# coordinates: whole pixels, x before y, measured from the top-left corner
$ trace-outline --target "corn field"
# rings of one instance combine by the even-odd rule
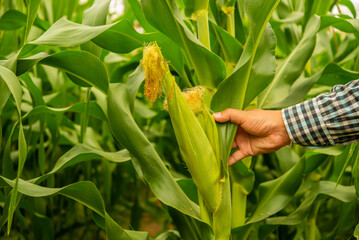
[[[331,90],[333,86],[359,79],[359,21],[354,3],[348,0],[124,0],[124,12],[119,15],[109,12],[110,0],[0,0],[0,239],[50,240],[54,239],[165,240],[280,240],[340,240],[359,239],[359,147],[357,143],[326,148],[289,145],[275,152],[246,158],[229,167],[227,163],[237,125],[215,123],[212,113],[228,109],[283,109]]]

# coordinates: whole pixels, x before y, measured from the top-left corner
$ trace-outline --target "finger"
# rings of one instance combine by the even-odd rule
[[[238,148],[236,141],[235,139],[232,145],[232,146],[231,150],[232,149]]]
[[[248,156],[248,155],[239,149],[240,150],[238,150],[231,155],[228,160],[228,166],[230,166],[242,159]]]
[[[238,125],[243,123],[245,120],[246,116],[243,111],[234,109],[232,109],[229,108],[221,112],[215,113],[213,115],[214,119],[218,122],[222,123],[227,122],[229,121]]]

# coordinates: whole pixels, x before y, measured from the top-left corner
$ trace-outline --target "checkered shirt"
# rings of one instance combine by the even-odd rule
[[[286,128],[292,142],[298,144],[306,146],[327,146],[343,144],[347,144],[359,140],[359,80],[355,80],[345,85],[337,85],[328,93],[322,94],[314,98],[293,106],[283,109],[282,114]]]

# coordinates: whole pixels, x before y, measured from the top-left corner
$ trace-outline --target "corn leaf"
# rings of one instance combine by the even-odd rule
[[[103,218],[105,218],[106,224],[106,229],[110,240],[114,240],[119,239],[115,236],[121,236],[121,239],[136,240],[143,240],[147,239],[147,234],[132,234],[124,230],[106,213],[103,201],[101,196],[95,185],[91,182],[79,182],[72,184],[66,186],[61,188],[51,188],[39,186],[28,182],[21,179],[19,179],[18,184],[18,189],[19,193],[32,197],[43,197],[55,195],[59,194],[72,199],[82,204],[101,216]],[[8,179],[4,177],[0,176],[0,186],[7,186],[14,187],[16,181]]]
[[[157,30],[149,24],[143,12],[139,1],[137,0],[128,0],[129,5],[130,5],[133,12],[140,24],[144,29],[145,31],[149,33],[156,32]]]
[[[184,0],[185,12],[187,16],[191,17],[192,15],[204,10],[207,11],[209,3],[209,0]]]
[[[317,15],[321,16],[326,15],[327,11],[328,12],[331,5],[331,1],[312,0],[309,0],[305,2],[304,17],[304,25],[305,27],[308,23],[309,24],[310,19],[313,15]]]
[[[147,43],[156,41],[159,46],[163,49],[163,54],[165,58],[169,60],[169,64],[175,69],[182,78],[186,79],[187,77],[184,71],[184,64],[183,57],[181,52],[181,48],[176,45],[172,40],[165,35],[159,32],[155,32],[146,34],[141,34],[136,31],[128,21],[123,20],[118,23],[114,26],[109,29],[96,37],[92,40],[99,46],[112,52],[121,53],[126,53],[143,46]]]
[[[354,158],[354,162],[352,166],[352,175],[354,182],[354,186],[356,190],[357,197],[359,197],[359,159],[358,161],[359,157],[358,150],[357,148],[356,157]]]
[[[353,3],[354,2],[352,2],[349,0],[339,0],[338,4],[339,3],[341,5],[345,6],[349,9],[352,14],[354,19],[357,17],[356,9]]]
[[[309,22],[305,31],[303,37],[297,46],[292,52],[290,56],[288,56],[281,66],[277,69],[275,78],[272,82],[259,98],[260,100],[258,104],[259,108],[267,106],[271,108],[271,105],[283,100],[289,91],[294,82],[303,72],[307,62],[312,55],[314,48],[316,44],[316,34],[319,29],[320,20],[318,16],[313,16]]]
[[[116,84],[111,84],[108,97],[108,119],[111,130],[115,138],[133,155],[139,162],[144,178],[149,185],[154,194],[165,204],[171,206],[188,215],[197,219],[199,219],[199,207],[190,200],[187,197],[175,181],[165,166],[152,145],[145,136],[134,121],[130,108],[130,100],[128,90],[126,85]]]
[[[33,41],[29,42],[29,44],[38,45],[46,45],[63,47],[67,47],[76,46],[87,42],[100,34],[115,25],[116,23],[100,26],[89,26],[76,23],[70,21],[65,19],[66,18],[61,18],[56,22],[44,33],[38,38]]]
[[[178,228],[178,230],[181,236],[181,239],[188,240],[198,240],[207,239],[214,240],[212,231],[208,226],[201,222],[197,221],[191,217],[187,216],[173,208],[169,207],[168,206],[168,211],[171,217]]]
[[[84,51],[73,51],[69,50],[67,51],[59,52],[41,60],[41,64],[43,64],[58,68],[68,73],[71,80],[80,86],[87,87],[91,86],[95,87],[101,91],[106,94],[108,90],[108,85],[109,81],[107,72],[103,63],[96,57],[92,54]]]
[[[268,24],[264,32],[260,42],[258,46],[254,60],[251,72],[249,82],[250,83],[247,88],[243,108],[247,107],[253,100],[261,92],[273,81],[274,75],[276,68],[276,60],[275,56],[276,40],[274,33],[270,25]]]
[[[358,238],[356,239],[358,240],[359,238],[359,224],[358,224],[355,229],[354,232],[354,237]]]
[[[223,52],[225,61],[228,62],[233,63],[237,63],[243,51],[243,47],[241,43],[235,38],[222,28],[215,23],[211,21],[210,20],[210,25],[213,29],[215,33],[215,35],[218,41]]]
[[[0,17],[0,29],[3,30],[15,30],[23,27],[26,26],[27,21],[27,17],[24,13],[14,10],[10,10],[6,12]],[[47,30],[50,26],[49,23],[36,17],[33,24],[43,30]]]
[[[127,150],[123,150],[116,152],[110,153],[112,152],[107,152],[101,151],[89,146],[81,144],[76,145],[58,159],[51,171],[37,178],[30,180],[30,182],[38,184],[45,180],[50,176],[64,169],[77,164],[87,161],[97,159],[104,159],[111,162],[116,163],[120,163],[125,162],[130,160],[131,158]]]
[[[118,53],[128,53],[137,48],[141,47],[146,43],[156,41],[160,47],[164,50],[164,55],[170,62],[170,64],[184,80],[188,78],[184,70],[184,64],[181,49],[171,40],[163,34],[158,32],[143,34],[138,33],[133,27],[129,21],[123,20],[112,24],[99,26],[89,26],[75,23],[62,18],[55,23],[42,35],[37,39],[29,43],[32,45],[44,45],[64,47],[69,47],[81,45],[91,40],[99,46],[107,50]],[[45,57],[45,53],[40,53],[35,55],[18,61],[18,66],[17,75],[21,75],[28,70],[30,66],[32,66]],[[191,85],[187,83],[189,88]]]
[[[321,21],[320,30],[322,30],[328,27],[328,26],[332,26],[344,32],[351,33],[357,33],[359,29],[359,20],[357,19],[348,19],[340,18],[332,16],[321,16]]]
[[[255,211],[247,223],[252,223],[257,222],[266,218],[274,214],[282,209],[289,203],[301,184],[302,180],[302,176],[305,169],[305,161],[303,157],[293,168],[280,177],[274,180],[262,183],[259,187],[259,196],[258,205]]]
[[[18,116],[20,124],[19,123],[18,144],[18,152],[19,150],[18,163],[19,167],[18,168],[17,175],[14,188],[11,194],[10,204],[9,202],[8,226],[7,233],[9,234],[11,227],[14,212],[17,204],[16,203],[18,187],[18,182],[21,175],[26,158],[27,152],[27,146],[22,125],[21,106],[22,96],[22,92],[20,83],[15,74],[8,69],[4,67],[0,66],[0,77],[1,81],[5,83],[13,96],[15,100]],[[10,96],[7,93],[6,96]],[[14,127],[17,125],[15,123]],[[11,134],[13,134],[13,130]]]
[[[31,28],[35,20],[39,7],[41,3],[41,0],[29,0],[29,2],[27,12],[27,18],[25,32],[24,40],[26,41],[27,38]]]
[[[181,48],[185,50],[192,64],[199,81],[200,85],[214,88],[226,77],[226,71],[224,63],[218,56],[214,54],[202,45],[185,24],[182,18],[176,2],[175,0],[158,1],[152,0],[141,0],[142,7],[145,15],[150,24],[167,36],[180,46]]]
[[[221,165],[218,161],[214,151],[207,137],[207,136],[189,105],[185,99],[171,74],[167,74],[163,80],[164,89],[168,105],[168,110],[182,156],[193,178],[195,183],[205,202],[208,209],[212,212],[216,210],[220,203],[220,195],[221,189],[220,185],[221,171]]]
[[[84,14],[82,24],[90,26],[95,26],[104,25],[106,24],[108,9],[110,2],[110,0],[102,1],[104,0],[96,0],[91,7],[84,12]],[[87,42],[81,45],[82,50],[88,51],[99,57],[101,52],[101,48],[97,46],[92,42]]]
[[[45,105],[38,106],[34,108],[23,116],[24,119],[31,117],[36,116],[43,114],[55,114],[53,115],[62,114],[67,112],[71,112],[84,113],[85,111],[86,103],[76,103],[76,104],[63,108],[55,108],[44,106]],[[103,111],[97,103],[93,101],[92,100],[89,104],[89,115],[92,117],[97,118],[103,120],[107,120],[107,118]]]
[[[333,63],[330,63],[324,70],[320,77],[317,81],[318,84],[329,86],[333,86],[339,84],[344,85],[353,80],[357,80],[359,76],[359,72],[355,71],[348,70]]]
[[[232,74],[223,81],[219,86],[217,91],[212,100],[211,107],[213,111],[217,112],[229,108],[242,109],[244,105],[245,96],[257,48],[263,33],[268,22],[279,1],[277,0],[262,1],[256,0],[244,1],[244,6],[250,21],[250,30],[249,37],[245,46],[246,46]],[[218,129],[221,137],[222,145],[222,160],[226,163],[233,140],[236,129],[236,126],[232,124],[220,124]],[[262,9],[261,11],[257,11],[258,7]],[[237,97],[230,98],[227,96],[235,96]]]
[[[350,202],[356,200],[355,190],[353,186],[348,186],[336,185],[336,183],[327,181],[320,181],[313,186],[309,194],[296,210],[289,215],[290,216],[268,218],[266,221],[267,224],[292,225],[296,225],[301,223],[308,214],[314,202],[319,196],[323,195],[337,199],[343,202]]]

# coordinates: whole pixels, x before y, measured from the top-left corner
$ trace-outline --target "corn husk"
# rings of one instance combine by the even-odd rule
[[[167,101],[168,110],[175,133],[179,146],[181,154],[208,210],[212,213],[216,212],[220,203],[221,189],[222,185],[221,180],[221,165],[217,155],[217,150],[213,150],[212,145],[195,114],[181,92],[169,70],[168,64],[164,60],[157,45],[153,44],[146,47],[143,55],[152,54],[152,57],[147,56],[143,59],[152,59],[153,65],[143,60],[142,64],[147,79],[147,73],[154,73],[153,67],[158,66],[158,62],[160,62],[161,69],[156,72],[156,74],[162,74],[162,88]],[[150,79],[158,78],[151,76]],[[213,132],[211,135],[219,134]],[[161,60],[156,59],[159,56]],[[217,131],[213,129],[210,131]]]

